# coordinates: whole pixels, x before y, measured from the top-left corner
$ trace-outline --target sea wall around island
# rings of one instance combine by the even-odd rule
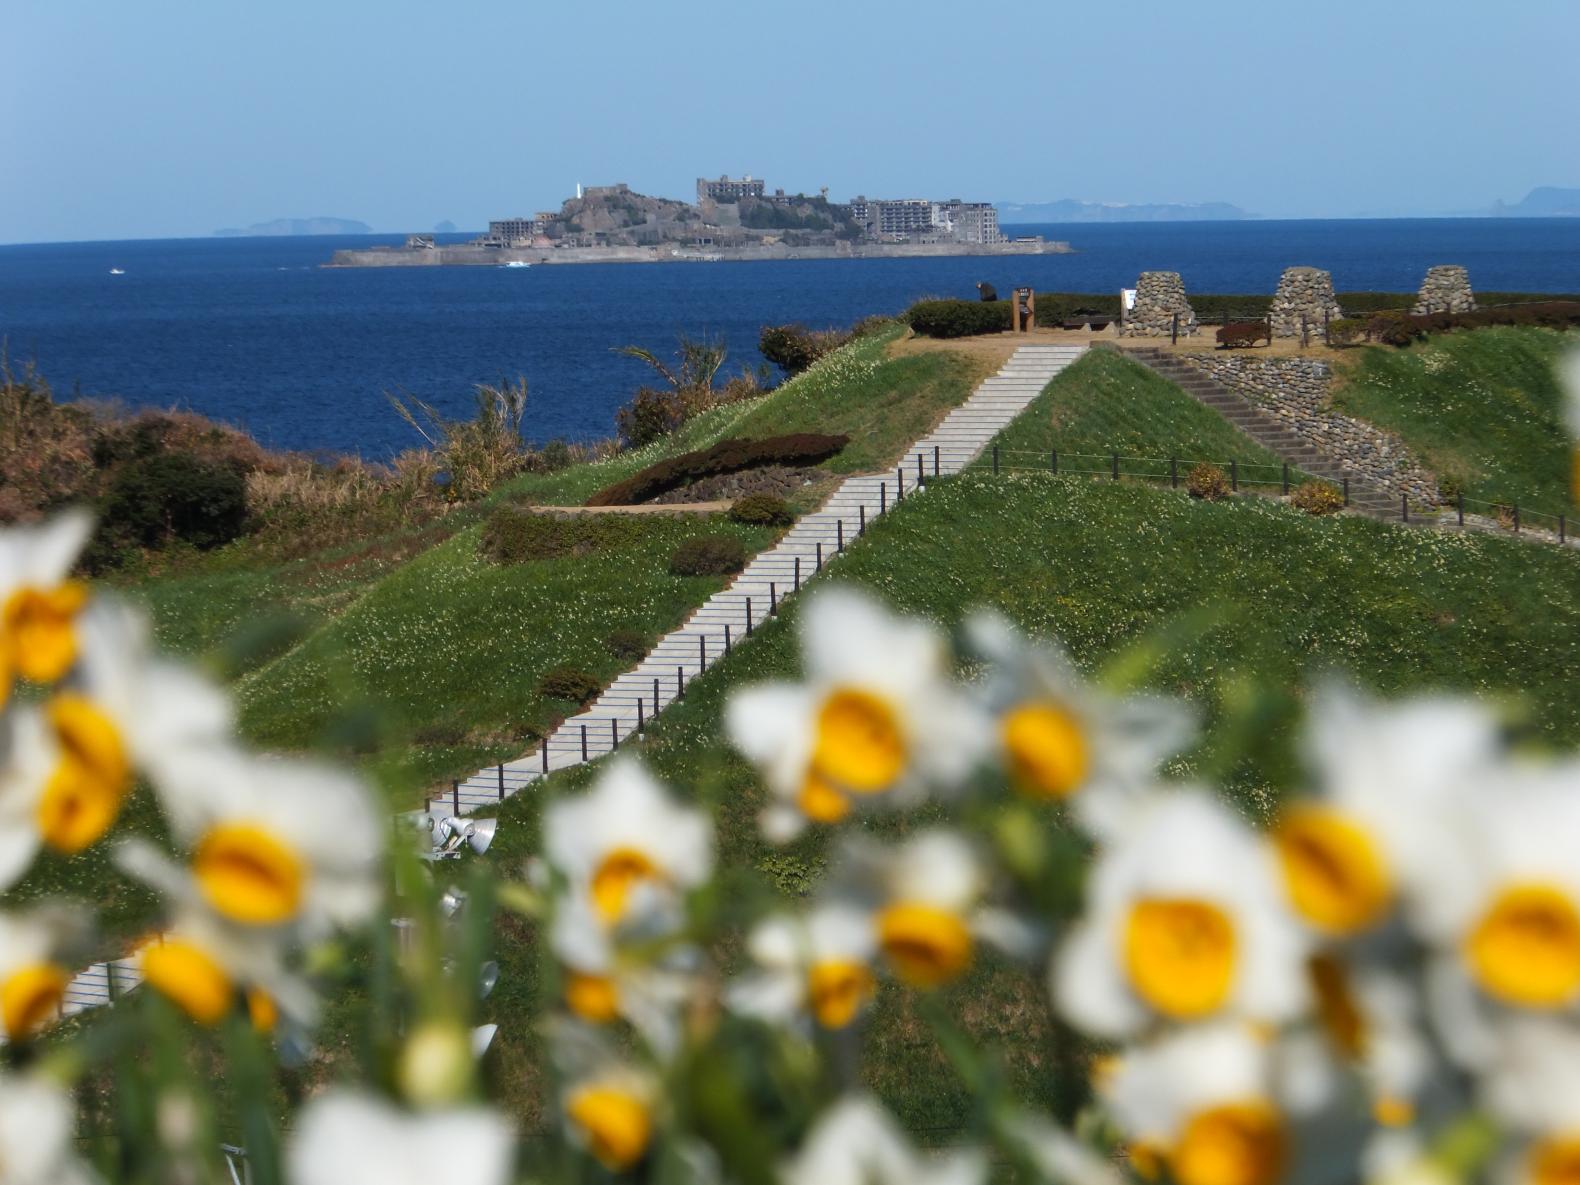
[[[848,243],[825,247],[789,246],[782,244],[737,248],[695,248],[670,245],[639,247],[490,248],[464,244],[420,248],[382,247],[336,251],[326,267],[455,266],[500,266],[512,263],[525,264],[716,262],[829,259],[1013,256],[1069,253],[1073,250],[1066,241],[1023,240],[991,244],[961,243]]]

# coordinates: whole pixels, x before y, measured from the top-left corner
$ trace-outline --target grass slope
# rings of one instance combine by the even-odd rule
[[[1226,466],[1232,458],[1243,468],[1278,466],[1278,459],[1162,376],[1112,350],[1092,349],[1060,374],[997,439],[1003,468],[1047,470],[1052,449],[1060,453],[1062,470],[1107,469],[1109,454],[1121,454],[1120,473],[1153,476],[1167,473],[1167,464],[1129,460],[1124,457],[1179,458],[1182,463],[1204,460]],[[992,464],[989,453],[975,463],[979,467]]]
[[[1569,441],[1561,420],[1562,397],[1553,371],[1557,356],[1576,339],[1551,330],[1526,327],[1496,327],[1437,336],[1404,350],[1382,347],[1366,348],[1345,368],[1332,396],[1335,408],[1398,433],[1427,466],[1471,498],[1486,501],[1516,501],[1552,513],[1564,512],[1572,504],[1569,486]]]
[[[1417,531],[1350,517],[1314,519],[1262,498],[1203,504],[1166,488],[1037,474],[993,475],[980,471],[939,482],[878,523],[832,567],[833,577],[865,586],[897,608],[952,625],[974,606],[993,606],[1039,637],[1061,639],[1088,671],[1122,655],[1154,657],[1137,665],[1148,685],[1184,696],[1201,706],[1207,740],[1174,771],[1223,780],[1248,810],[1259,814],[1300,777],[1290,740],[1302,689],[1321,672],[1338,667],[1383,694],[1432,687],[1485,691],[1517,704],[1533,737],[1572,737],[1580,726],[1580,689],[1571,676],[1580,655],[1580,568],[1568,554],[1493,537]],[[795,603],[688,689],[686,700],[666,710],[644,748],[657,774],[716,811],[724,866],[762,892],[799,893],[826,858],[825,844],[814,836],[786,850],[769,849],[757,836],[755,818],[763,799],[755,775],[721,740],[723,703],[736,686],[798,673]],[[1050,1017],[1036,981],[986,965],[949,992],[974,1044],[999,1051],[1007,1079],[1020,1094],[1061,1111],[1078,1098],[1079,1075],[1063,1072],[1084,1055]],[[875,1010],[862,1074],[917,1134],[941,1141],[960,1123],[971,1096],[937,1055],[908,997],[891,991]],[[534,847],[541,803],[593,777],[586,768],[557,775],[542,792],[509,801],[493,856],[511,868]],[[535,957],[523,931],[501,934],[501,959],[518,1000],[535,991]],[[534,1037],[502,1030],[499,1070],[506,1085],[533,1082]],[[517,1102],[529,1114],[534,1100],[524,1093]],[[508,1026],[508,1002],[495,1015]]]

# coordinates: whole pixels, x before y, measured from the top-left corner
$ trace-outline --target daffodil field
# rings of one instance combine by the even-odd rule
[[[203,673],[159,655],[141,612],[71,576],[92,520],[73,510],[0,539],[0,1185],[92,1182],[491,1185],[618,1180],[806,1185],[974,1185],[991,1180],[1085,1184],[1269,1185],[1364,1181],[1371,1185],[1569,1185],[1580,1176],[1580,770],[1571,738],[1511,735],[1500,705],[1464,692],[1373,697],[1334,674],[1310,683],[1298,722],[1299,784],[1254,809],[1227,788],[1232,761],[1199,761],[1202,712],[1184,699],[1141,689],[1140,668],[1188,629],[1089,678],[1067,653],[987,608],[968,614],[954,636],[885,604],[879,548],[859,580],[823,580],[762,641],[797,649],[797,676],[727,681],[716,728],[754,780],[751,817],[657,774],[675,734],[545,790],[529,849],[513,860],[480,861],[493,832],[481,822],[390,813],[380,792],[346,765],[256,751],[240,740],[232,697]],[[986,966],[1010,977],[1078,1042],[1081,1087],[1058,1116],[1012,1089],[992,1050],[969,1039],[952,989]],[[881,1005],[904,1009],[970,1098],[946,1147],[921,1147],[863,1081],[863,1050]],[[499,1100],[482,1008],[500,973],[489,954],[500,931],[525,929],[540,970],[532,1005],[493,1020],[538,1034],[547,1107],[530,1122]],[[40,871],[106,858],[158,903],[148,927],[123,950],[106,950],[96,901],[37,891]],[[820,847],[793,892],[763,893],[724,858],[739,825],[767,852]],[[74,970],[112,953],[132,959],[140,984],[102,1007],[67,1020],[62,1004]],[[326,1008],[347,991],[361,999],[355,1033],[325,1031]],[[979,473],[926,494],[934,514],[985,486]],[[1580,406],[1580,359],[1566,376]]]

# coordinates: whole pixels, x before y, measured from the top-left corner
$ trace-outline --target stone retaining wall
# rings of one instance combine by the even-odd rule
[[[1301,358],[1254,359],[1238,355],[1225,356],[1182,353],[1175,357],[1201,370],[1217,382],[1277,416],[1296,434],[1328,457],[1358,475],[1369,478],[1395,495],[1407,494],[1413,503],[1436,504],[1441,498],[1433,475],[1416,461],[1400,438],[1371,424],[1333,411],[1329,401],[1330,367],[1321,360]]]

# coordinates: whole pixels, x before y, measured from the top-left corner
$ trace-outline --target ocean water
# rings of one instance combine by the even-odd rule
[[[646,378],[646,367],[612,352],[629,342],[667,353],[680,333],[724,338],[734,365],[757,365],[756,336],[762,324],[801,321],[814,326],[845,325],[871,313],[894,313],[924,295],[973,297],[975,281],[991,281],[1002,293],[1020,283],[1045,291],[1117,291],[1146,269],[1176,269],[1197,292],[1272,292],[1283,267],[1302,263],[1330,269],[1340,290],[1413,291],[1432,263],[1462,263],[1479,290],[1580,292],[1580,220],[1439,219],[1078,225],[1013,228],[1071,242],[1077,253],[1036,257],[458,268],[327,269],[320,266],[337,247],[400,241],[395,237],[171,240],[0,246],[0,332],[12,363],[33,362],[61,394],[117,398],[132,406],[185,407],[243,426],[268,446],[384,458],[419,441],[389,407],[385,393],[410,393],[458,415],[470,407],[473,384],[524,375],[530,388],[527,434],[537,441],[609,435],[615,411]]]

